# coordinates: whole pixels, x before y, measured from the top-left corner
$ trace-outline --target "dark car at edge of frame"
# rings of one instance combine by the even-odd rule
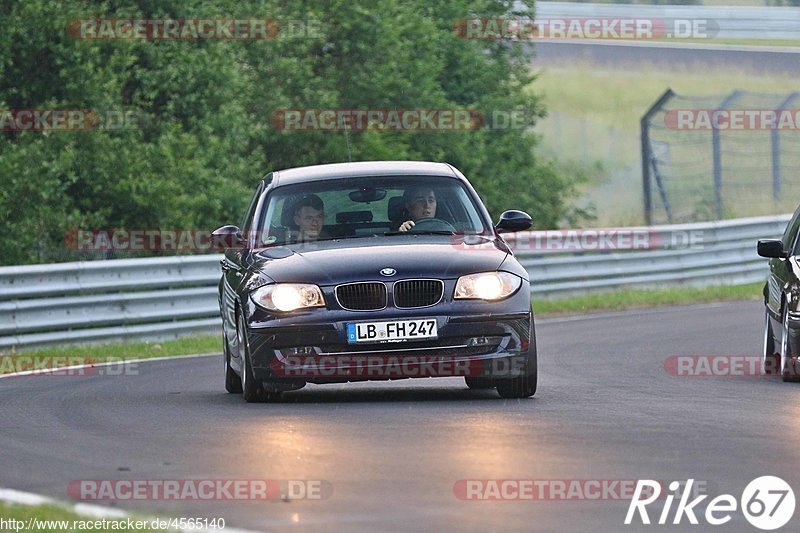
[[[760,256],[769,258],[769,272],[763,291],[765,310],[763,341],[764,373],[779,373],[785,382],[800,382],[798,371],[798,355],[800,355],[800,262],[800,241],[797,236],[800,231],[800,206],[789,221],[781,238],[759,240],[757,250]]]

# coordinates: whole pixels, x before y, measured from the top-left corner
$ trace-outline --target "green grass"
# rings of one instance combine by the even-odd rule
[[[674,305],[756,299],[761,298],[763,283],[729,286],[683,287],[652,289],[622,289],[601,293],[559,298],[555,299],[533,298],[533,306],[537,317],[569,315],[601,311],[612,311]]]
[[[654,67],[650,65],[632,63],[621,69],[600,68],[590,63],[569,62],[565,67],[548,67],[540,70],[540,75],[531,87],[533,91],[543,96],[546,109],[568,113],[605,126],[612,127],[638,135],[640,118],[644,113],[668,87],[683,95],[713,95],[728,94],[735,88],[757,92],[789,93],[797,90],[797,79],[792,76],[760,73],[754,76],[751,71],[727,66],[718,70],[673,67],[668,69]],[[638,158],[638,146],[633,155]]]
[[[104,528],[83,527],[82,521],[91,521],[93,525],[104,525],[98,522],[100,519],[78,515],[64,508],[54,505],[31,506],[23,505],[11,505],[0,502],[0,519],[5,520],[5,527],[0,530],[5,531],[34,531],[38,533],[57,533],[95,531],[111,531],[114,526]],[[136,523],[133,528],[127,528],[127,519],[107,519],[106,525],[113,521],[120,525],[112,531],[145,532],[166,531],[163,529],[159,530],[147,528],[143,529],[136,529]],[[49,520],[68,521],[68,528],[60,528],[54,524],[50,524],[51,528],[41,523],[31,529],[27,529],[29,519],[40,520]],[[12,519],[24,522],[16,527],[10,527],[8,520]],[[153,520],[139,517],[132,519],[146,522]]]
[[[221,353],[221,335],[189,336],[162,342],[126,342],[102,344],[50,346],[26,349],[15,352],[0,352],[0,374],[45,368],[56,368],[86,364],[149,358],[211,353]]]
[[[679,95],[693,98],[672,100],[671,108],[712,108],[735,89],[754,92],[785,95],[797,89],[796,79],[790,75],[759,74],[729,66],[718,68],[655,68],[649,64],[634,63],[618,68],[601,68],[588,63],[570,63],[563,66],[543,68],[529,90],[541,95],[549,113],[535,128],[542,137],[541,154],[562,162],[574,161],[589,171],[601,168],[600,178],[581,185],[579,205],[595,204],[597,217],[593,225],[618,226],[643,224],[639,121],[645,111],[670,87]],[[784,177],[782,201],[774,202],[771,192],[772,168],[771,137],[768,131],[734,131],[721,133],[723,152],[723,194],[726,218],[732,218],[793,212],[800,189],[800,182],[791,178],[795,169],[800,168],[800,153],[793,148],[800,140],[797,131],[781,132],[782,164]],[[668,178],[666,185],[676,222],[715,219],[712,179],[711,135],[709,131],[681,131],[664,129],[662,115],[657,115],[651,135],[662,151],[669,145],[668,156],[661,152],[660,157],[673,163],[660,168]],[[777,105],[780,96],[771,100],[751,95],[740,99],[740,106],[766,110]]]
[[[205,335],[203,336],[189,336],[162,342],[136,342],[45,347],[22,350],[18,353],[25,354],[64,356],[78,355],[94,359],[110,358],[114,360],[137,359],[191,354],[221,352],[221,335]]]

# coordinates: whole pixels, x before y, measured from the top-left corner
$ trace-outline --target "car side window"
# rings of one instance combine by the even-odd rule
[[[794,214],[787,227],[782,237],[783,249],[787,251],[792,250],[795,243],[798,232],[800,228],[800,208],[794,213]]]
[[[260,196],[263,190],[263,180],[257,188],[253,196],[245,213],[241,226],[242,232],[246,234],[250,230],[253,220],[254,212]]]

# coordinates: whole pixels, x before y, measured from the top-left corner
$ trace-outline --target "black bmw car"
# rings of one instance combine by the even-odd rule
[[[763,291],[765,307],[765,320],[763,345],[764,353],[764,369],[766,373],[780,373],[784,381],[800,381],[798,370],[798,356],[800,356],[800,262],[800,240],[797,236],[800,232],[800,208],[799,206],[787,226],[781,239],[767,239],[758,241],[758,255],[770,259],[768,278]]]
[[[450,164],[400,161],[344,163],[297,168],[268,173],[257,187],[240,227],[224,226],[213,233],[227,243],[219,288],[219,301],[223,322],[225,385],[228,392],[241,393],[248,402],[277,399],[284,392],[297,389],[308,383],[329,383],[421,377],[463,376],[470,388],[495,388],[503,398],[531,397],[537,388],[537,357],[528,276],[500,234],[531,228],[531,218],[521,211],[506,211],[495,226],[469,181]]]

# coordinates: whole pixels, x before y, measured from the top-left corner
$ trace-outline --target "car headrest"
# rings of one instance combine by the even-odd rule
[[[371,211],[365,210],[361,211],[348,211],[336,213],[336,224],[348,224],[370,222],[373,220],[373,215]]]
[[[407,220],[410,217],[405,207],[404,197],[400,196],[398,197],[394,197],[389,200],[388,207],[388,216],[389,220],[394,222]]]
[[[294,213],[295,211],[294,206],[298,202],[287,199],[284,203],[282,210],[281,217],[281,225],[288,228],[297,229],[297,227],[294,221]]]

